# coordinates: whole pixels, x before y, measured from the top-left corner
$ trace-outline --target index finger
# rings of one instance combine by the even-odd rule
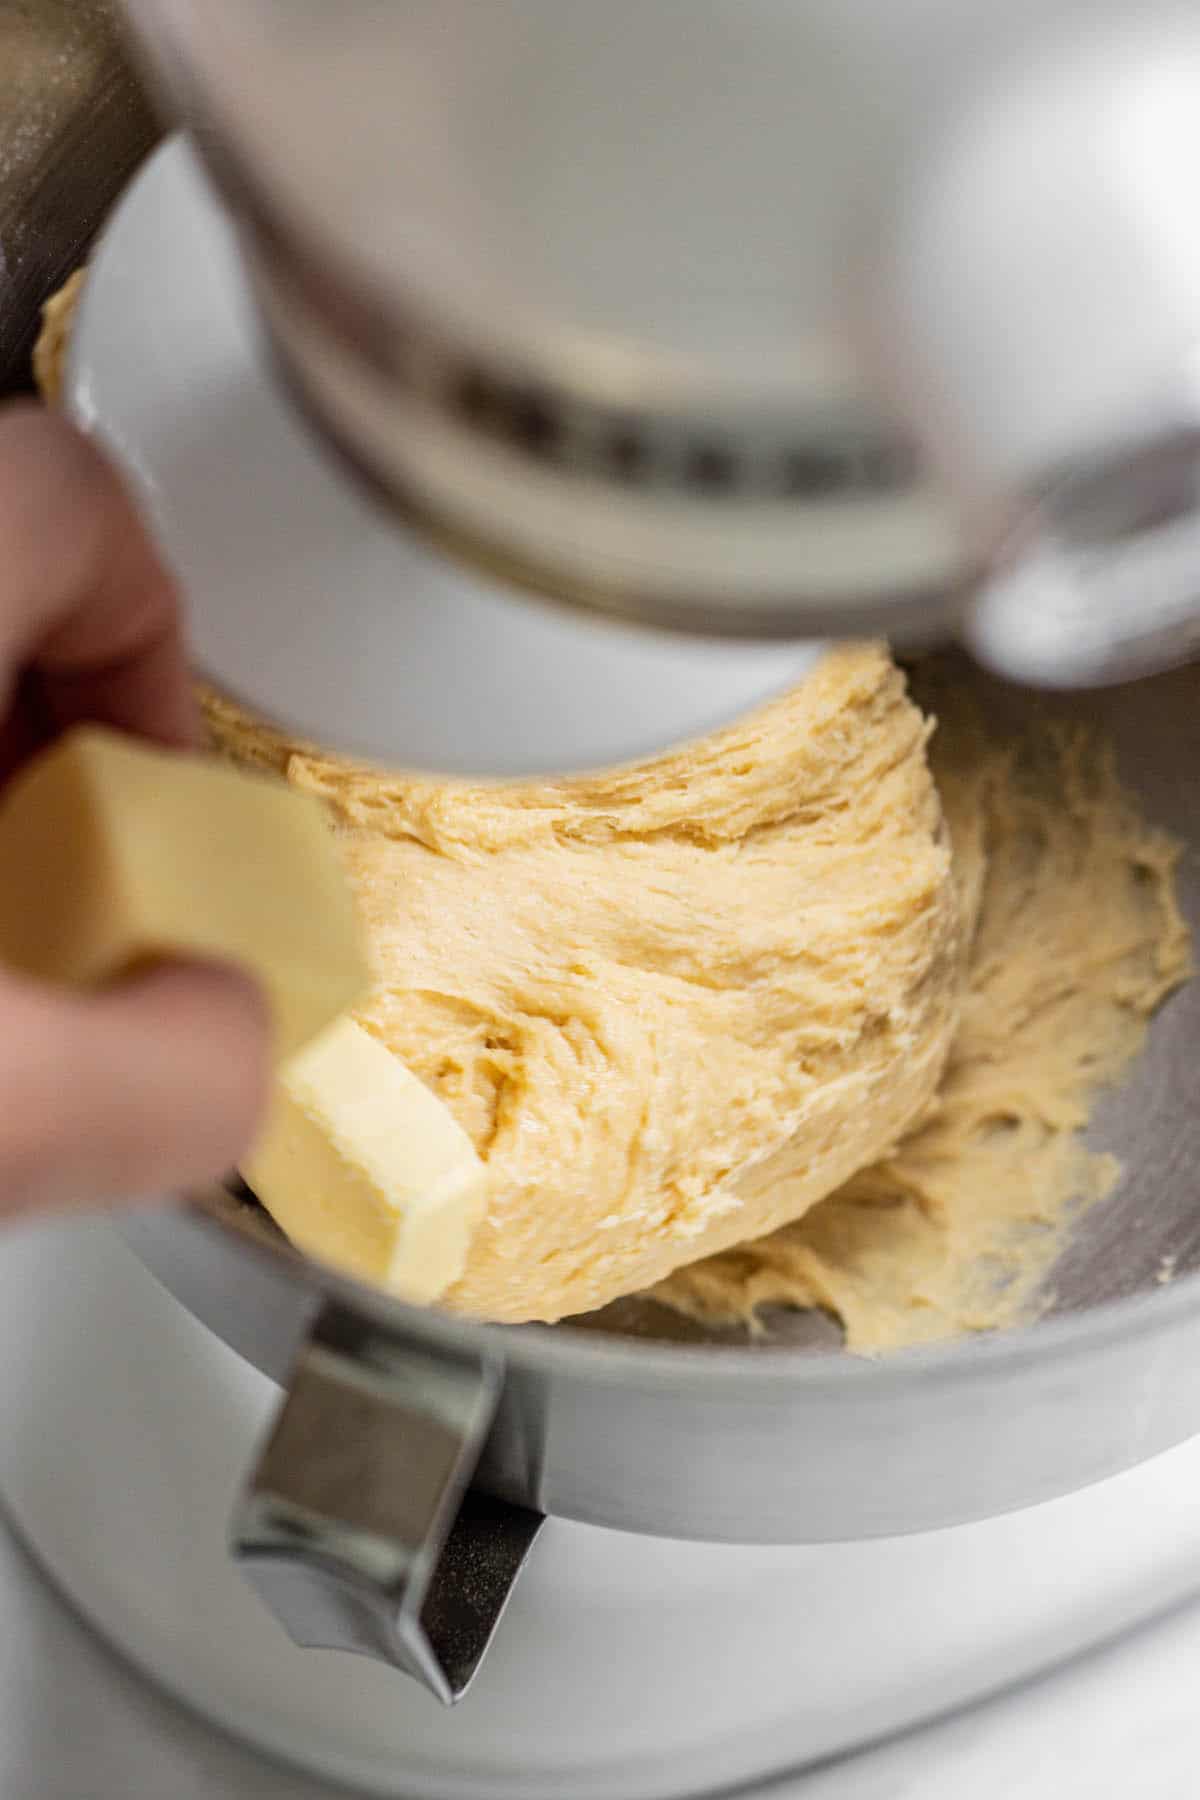
[[[117,473],[100,451],[68,421],[31,404],[18,404],[0,410],[0,711],[10,708],[21,676],[35,670],[39,702],[49,728],[62,729],[84,720],[98,721],[171,746],[196,744],[199,730],[176,589]]]

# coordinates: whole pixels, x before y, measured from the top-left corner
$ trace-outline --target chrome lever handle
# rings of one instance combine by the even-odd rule
[[[364,1653],[407,1672],[448,1706],[458,1700],[474,1677],[541,1521],[541,1515],[467,1490],[500,1393],[500,1365],[432,1349],[385,1332],[335,1305],[326,1305],[297,1361],[286,1397],[233,1517],[232,1550],[248,1578],[297,1644]]]

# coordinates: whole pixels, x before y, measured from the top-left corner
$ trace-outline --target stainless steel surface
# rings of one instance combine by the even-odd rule
[[[288,1381],[288,1391],[232,1522],[233,1551],[256,1588],[298,1645],[358,1651],[403,1669],[447,1705],[462,1698],[479,1666],[541,1517],[478,1495],[462,1503],[493,1413],[501,1375],[497,1359],[432,1353],[426,1344],[395,1336],[333,1304],[323,1309]]]
[[[1091,1141],[1118,1154],[1126,1170],[1115,1193],[1091,1213],[1050,1278],[1056,1298],[1044,1322],[1006,1334],[863,1362],[829,1347],[829,1321],[776,1312],[764,1341],[695,1342],[696,1331],[658,1309],[633,1307],[557,1328],[492,1328],[395,1307],[382,1297],[324,1277],[278,1242],[255,1210],[224,1195],[171,1216],[141,1215],[126,1228],[131,1243],[172,1291],[234,1347],[270,1374],[285,1374],[319,1294],[327,1289],[433,1345],[502,1357],[506,1378],[478,1477],[483,1489],[534,1509],[633,1530],[730,1541],[826,1541],[934,1528],[1034,1503],[1102,1478],[1200,1430],[1200,1234],[1200,1116],[1194,1083],[1200,1037],[1200,982],[1177,993],[1154,1023],[1147,1054],[1096,1113]],[[1103,703],[1125,775],[1152,815],[1190,845],[1180,875],[1181,902],[1195,927],[1200,918],[1200,670],[1193,668],[1112,691]],[[1034,702],[998,685],[989,690],[997,719],[1019,723]],[[1094,714],[1096,701],[1077,698],[1062,709]],[[1165,1257],[1176,1277],[1162,1285]]]
[[[29,359],[41,303],[82,261],[107,210],[158,135],[158,127],[124,57],[116,27],[116,7],[108,0],[0,0],[0,394],[29,386]]]

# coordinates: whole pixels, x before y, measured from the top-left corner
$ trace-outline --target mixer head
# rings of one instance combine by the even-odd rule
[[[1200,640],[1200,236],[1192,199],[1200,169],[1200,24],[1175,0],[985,6],[974,0],[735,0],[684,9],[671,0],[401,0],[295,5],[259,0],[129,0],[154,65],[186,114],[232,216],[275,360],[305,414],[404,521],[494,589],[522,590],[523,658],[556,657],[564,704],[530,722],[516,754],[506,724],[472,720],[469,760],[483,773],[516,773],[621,759],[651,747],[624,724],[584,729],[606,711],[590,643],[619,644],[650,703],[659,744],[707,728],[792,678],[804,659],[762,653],[828,636],[885,634],[903,649],[961,631],[992,667],[1024,681],[1087,686],[1182,659]],[[294,723],[329,728],[263,669],[257,703]],[[387,653],[402,671],[414,627],[398,595]],[[444,629],[446,678],[473,629],[469,607]],[[584,635],[572,646],[529,595],[571,608]],[[369,747],[391,758],[412,748],[383,732]]]

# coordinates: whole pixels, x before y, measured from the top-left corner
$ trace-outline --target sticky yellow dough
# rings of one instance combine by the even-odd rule
[[[49,299],[43,309],[41,327],[33,355],[33,374],[42,397],[52,405],[57,405],[61,398],[67,356],[74,320],[85,282],[85,270],[80,269],[73,274],[59,291]]]
[[[710,1323],[750,1320],[764,1305],[819,1306],[841,1319],[850,1348],[874,1353],[1009,1324],[1033,1315],[1049,1298],[1044,1280],[1070,1228],[1116,1182],[1116,1161],[1087,1149],[1079,1135],[1103,1086],[1116,1080],[1141,1049],[1151,1012],[1191,972],[1190,935],[1176,904],[1173,879],[1180,846],[1147,824],[1117,778],[1111,750],[1096,733],[1045,721],[1016,742],[992,742],[980,726],[959,664],[948,684],[937,665],[921,673],[918,690],[940,717],[931,757],[952,833],[970,943],[963,1016],[931,1115],[890,1157],[864,1170],[793,1226],[675,1273],[655,1297]]]
[[[961,932],[940,805],[925,761],[927,727],[883,650],[859,646],[831,654],[798,691],[702,744],[613,776],[519,788],[473,788],[393,778],[287,747],[216,699],[208,710],[218,740],[242,759],[285,765],[291,782],[330,801],[373,951],[376,993],[356,1015],[453,1109],[488,1165],[489,1206],[448,1304],[493,1319],[561,1318],[649,1285],[683,1263],[794,1218],[895,1142],[933,1093],[958,1015]]]

